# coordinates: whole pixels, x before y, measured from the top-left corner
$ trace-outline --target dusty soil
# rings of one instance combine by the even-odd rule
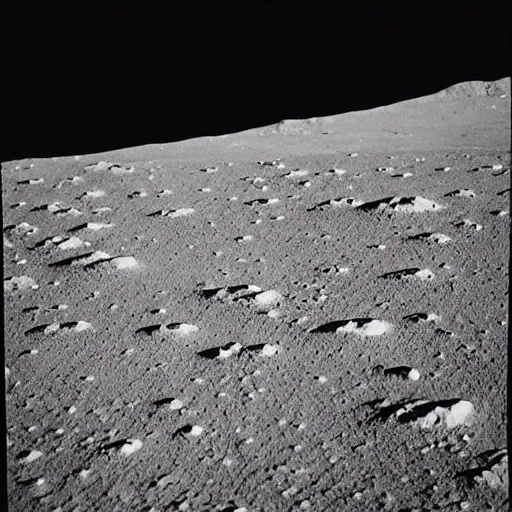
[[[435,95],[369,111],[309,120],[293,120],[236,134],[87,155],[5,162],[2,166],[4,242],[4,322],[9,503],[11,511],[341,511],[505,510],[508,502],[508,458],[506,448],[506,387],[510,212],[510,78],[491,84],[461,84]]]

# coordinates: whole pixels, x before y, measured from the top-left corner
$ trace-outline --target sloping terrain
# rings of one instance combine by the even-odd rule
[[[510,212],[510,78],[491,84],[462,84],[433,96],[373,110],[310,120],[291,120],[237,134],[81,156],[7,162],[2,165],[4,237],[5,358],[9,500],[11,510],[91,511],[241,511],[505,510],[508,494],[508,461],[506,449],[506,386]]]

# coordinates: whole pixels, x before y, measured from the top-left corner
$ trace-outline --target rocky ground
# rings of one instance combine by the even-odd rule
[[[4,245],[4,320],[9,510],[90,511],[349,511],[505,510],[508,505],[508,459],[506,447],[506,391],[510,212],[510,78],[499,82],[462,84],[436,95],[370,111],[309,120],[291,120],[237,134],[88,155],[6,162],[2,166]]]

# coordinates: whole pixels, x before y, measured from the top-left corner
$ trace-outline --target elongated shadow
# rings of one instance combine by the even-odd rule
[[[104,258],[94,261],[83,266],[84,269],[90,269],[115,259],[115,256],[112,257]]]
[[[74,232],[87,228],[88,223],[85,223],[74,227],[67,230],[69,232]]]
[[[186,425],[176,430],[172,436],[172,439],[176,438],[178,436],[182,436],[188,434],[192,431],[192,425]]]
[[[160,330],[161,328],[161,324],[156,324],[158,325],[154,325],[140,328],[136,331],[137,335],[139,333],[143,333],[148,335],[152,335],[155,332]]]
[[[322,332],[336,332],[337,329],[346,325],[350,322],[355,322],[358,328],[372,321],[374,319],[368,318],[357,318],[359,319],[354,319],[330,322],[317,327],[309,331],[313,333]]]
[[[39,333],[43,333],[45,329],[51,325],[52,324],[42,324],[44,325],[40,325],[27,330],[27,331],[23,334],[28,335]]]
[[[411,268],[407,269],[404,269],[387,273],[377,277],[387,279],[392,278],[396,278],[405,276],[409,275],[413,275],[420,271],[420,269],[418,268]]]
[[[448,408],[454,405],[460,401],[460,399],[448,399],[446,400],[436,401],[430,402],[416,406],[409,412],[403,414],[399,416],[398,421],[402,423],[406,423],[415,421],[425,416],[431,412],[434,411],[436,407]]]
[[[325,206],[329,206],[331,200],[326,200],[306,210],[309,212],[317,210],[315,209],[320,209]]]
[[[365,211],[377,209],[382,203],[387,204],[394,198],[392,195],[391,197],[387,197],[379,200],[369,202],[359,205],[356,209]]]
[[[35,243],[33,247],[29,248],[29,250],[33,250],[40,247],[44,247],[47,242],[51,242],[54,237],[48,237],[44,239],[36,243]]]
[[[467,478],[469,486],[473,486],[477,483],[474,478],[482,475],[484,471],[492,471],[493,466],[500,463],[505,454],[503,450],[497,449],[492,449],[494,450],[489,450],[478,455],[474,458],[486,461],[480,465],[480,466],[459,472],[454,476],[459,477]]]
[[[261,344],[256,344],[245,347],[245,350],[247,350],[251,352],[261,351],[264,347],[266,345],[263,343],[259,343]]]
[[[417,402],[418,399],[409,400],[403,401],[381,408],[370,420],[371,421],[385,420],[389,418],[399,410],[408,405]]]
[[[413,240],[419,240],[425,238],[427,238],[433,234],[434,233],[428,232],[418,234],[409,236],[408,239]]]
[[[225,290],[229,294],[233,294],[243,290],[248,290],[250,285],[234,285],[232,286],[218,288],[202,289],[201,294],[206,298],[210,298],[216,295],[219,291]],[[257,291],[253,293],[258,293]]]
[[[50,267],[54,267],[67,266],[72,264],[72,263],[88,257],[92,255],[93,253],[94,252],[89,252],[84,254],[68,258],[52,263],[49,264]]]
[[[169,404],[175,399],[171,398],[166,398],[158,400],[157,400],[153,402],[153,406],[154,405],[158,407],[168,404]]]
[[[417,313],[409,315],[408,315],[402,318],[405,320],[413,321],[413,322],[417,323],[423,320],[423,321],[427,321],[428,319],[428,314],[424,313]]]
[[[119,448],[126,444],[127,443],[127,439],[123,439],[121,440],[115,441],[101,446],[99,449],[99,452],[102,453],[109,450]]]
[[[390,368],[384,370],[384,375],[390,375],[400,377],[406,377],[412,369],[411,367],[405,366],[399,366]]]

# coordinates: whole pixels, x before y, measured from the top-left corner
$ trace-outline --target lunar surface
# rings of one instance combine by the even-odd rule
[[[506,405],[510,207],[510,78],[492,82],[465,82],[433,95],[367,111],[303,120],[290,120],[240,133],[84,155],[4,162],[2,166],[8,497],[11,511],[199,511],[204,512],[505,510],[509,501]]]

